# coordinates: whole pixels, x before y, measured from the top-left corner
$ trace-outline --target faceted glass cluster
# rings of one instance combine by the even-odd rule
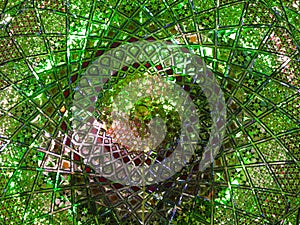
[[[298,0],[239,0],[133,0],[7,0],[0,3],[0,224],[96,224],[226,224],[273,224],[298,225],[300,218],[300,68],[299,44],[300,40],[300,5]],[[129,66],[115,73],[103,92],[99,94],[95,116],[108,124],[107,129],[98,130],[98,143],[108,151],[113,151],[117,160],[138,166],[143,163],[150,164],[169,156],[181,129],[175,109],[166,101],[143,99],[132,108],[132,120],[134,124],[144,124],[158,113],[167,119],[167,137],[148,162],[144,157],[146,153],[133,150],[121,145],[122,137],[114,137],[119,143],[115,143],[110,134],[110,101],[130,80],[146,72],[156,73],[168,77],[188,92],[197,107],[201,123],[199,147],[193,160],[177,174],[158,184],[140,187],[121,185],[101,176],[90,166],[86,164],[77,146],[72,143],[73,99],[79,81],[89,65],[106,52],[123,44],[139,40],[163,40],[177,44],[202,58],[213,73],[225,96],[227,111],[226,135],[219,153],[210,167],[203,171],[198,168],[202,152],[208,140],[211,123],[210,108],[202,92],[189,76],[178,76],[177,71],[149,62]],[[147,135],[147,126],[136,129],[136,136]]]

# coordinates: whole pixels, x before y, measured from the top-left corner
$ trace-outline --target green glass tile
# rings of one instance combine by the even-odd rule
[[[66,27],[67,17],[63,14],[57,14],[53,12],[49,11],[42,11],[38,13],[40,13],[41,19],[42,20],[45,32],[45,33],[58,34],[66,34]],[[56,24],[54,27],[52,21],[58,21],[60,22]]]
[[[274,224],[295,225],[299,219],[299,211],[300,109],[299,11],[300,7],[297,1],[277,0],[271,1],[199,0],[195,1],[181,0],[109,0],[50,0],[18,1],[0,1],[0,216],[0,225],[31,224],[55,225],[140,224],[193,224],[197,225],[242,224]],[[154,165],[173,155],[175,147],[186,139],[180,137],[181,131],[188,125],[179,123],[181,119],[173,102],[162,100],[163,93],[156,98],[141,98],[130,108],[125,97],[122,104],[129,108],[131,125],[135,130],[134,137],[127,136],[129,129],[123,127],[124,133],[114,137],[112,110],[118,95],[138,89],[138,85],[130,88],[126,87],[146,74],[155,74],[186,91],[195,105],[199,121],[199,139],[191,144],[196,145],[195,154],[178,173],[159,183],[141,186],[123,185],[101,175],[98,170],[89,164],[86,155],[91,149],[87,143],[93,143],[95,152],[105,152],[119,163],[115,168],[120,176],[125,172],[123,165],[130,165],[138,170],[140,165]],[[158,58],[139,61],[139,55],[129,58],[122,55],[118,48],[128,43],[135,43],[142,40],[151,43],[156,40],[167,41],[175,45],[179,45],[183,55],[189,52],[200,58],[211,71],[224,95],[227,115],[225,137],[217,155],[204,171],[199,170],[199,163],[208,156],[203,152],[211,136],[213,112],[204,93],[192,76],[187,75],[193,68],[178,68]],[[124,144],[128,140],[137,142],[153,132],[145,124],[157,116],[163,117],[167,130],[165,138],[157,148],[144,152]],[[109,73],[110,79],[105,78],[108,71],[85,80],[86,89],[82,92],[83,76],[100,57],[114,49],[119,51],[113,56],[123,63],[132,60],[131,64]],[[82,117],[78,117],[73,109],[81,105],[89,109]],[[86,132],[83,128],[91,124],[102,127]],[[111,167],[100,165],[102,171],[111,172]],[[73,127],[77,124],[83,127],[76,134]],[[104,162],[105,158],[93,157],[94,162]],[[183,111],[186,116],[191,110],[187,107]],[[190,62],[181,61],[184,57],[177,57],[183,65]],[[156,83],[148,91],[163,84]],[[163,57],[170,57],[170,53],[164,52]],[[217,142],[219,137],[215,134],[213,141]],[[159,178],[160,170],[153,174]],[[95,107],[87,107],[94,102]],[[108,64],[108,59],[101,62]],[[103,90],[100,83],[105,83]],[[189,133],[195,129],[190,127]]]
[[[241,18],[243,12],[244,4],[238,4],[234,5],[231,5],[227,7],[221,8],[219,10],[219,22],[220,26],[235,26],[240,24]]]
[[[256,49],[258,49],[262,42],[269,29],[268,27],[263,27],[259,28],[253,27],[243,27],[240,33],[240,34],[238,42],[238,46],[245,48]]]

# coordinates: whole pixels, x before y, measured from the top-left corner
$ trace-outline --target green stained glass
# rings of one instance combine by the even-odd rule
[[[274,224],[300,225],[300,63],[299,46],[300,42],[299,1],[293,0],[260,1],[252,0],[233,1],[229,0],[136,0],[132,1],[76,0],[1,0],[0,5],[0,225],[31,224],[95,225],[100,224],[204,224],[208,225],[235,224]],[[88,146],[77,144],[74,129],[77,117],[73,109],[78,103],[86,107],[86,118],[92,115],[101,126],[99,130],[90,130],[92,136],[88,136],[97,146],[123,165],[136,166],[158,164],[175,153],[183,129],[181,122],[182,116],[178,111],[179,106],[169,99],[163,98],[163,91],[155,98],[142,98],[133,105],[129,111],[131,123],[119,133],[114,133],[119,127],[113,125],[113,105],[120,93],[128,93],[127,86],[148,75],[162,77],[164,81],[144,91],[170,90],[163,86],[169,84],[177,85],[190,96],[199,120],[195,153],[181,170],[162,181],[149,185],[124,185],[100,174],[94,166],[103,163],[105,159],[94,159],[92,164],[88,164],[84,154],[89,151]],[[171,61],[148,60],[140,61],[138,53],[132,63],[112,72],[109,80],[104,77],[84,80],[84,76],[96,61],[112,50],[129,43],[133,44],[143,40],[149,42],[162,41],[179,46],[182,51],[192,53],[201,59],[212,73],[224,96],[227,116],[225,136],[217,155],[206,170],[200,170],[201,160],[206,159],[205,149],[210,139],[214,114],[209,103],[209,99],[190,73],[193,68],[184,69],[173,66]],[[137,141],[151,136],[150,121],[159,116],[165,123],[166,135],[158,146],[150,150],[140,150]],[[107,174],[112,173],[113,169],[104,163],[101,168]],[[81,99],[77,95],[81,87],[91,87],[90,83],[95,84],[90,88],[85,88]],[[123,58],[121,50],[114,56],[122,62],[127,61]],[[186,125],[189,134],[195,132],[193,127]],[[132,136],[126,134],[129,129],[135,130]],[[116,169],[122,175],[122,166]],[[139,51],[133,48],[131,55]],[[111,62],[107,59],[102,66]],[[184,112],[193,111],[187,107]],[[191,62],[180,62],[187,65]],[[122,104],[130,104],[124,100]]]

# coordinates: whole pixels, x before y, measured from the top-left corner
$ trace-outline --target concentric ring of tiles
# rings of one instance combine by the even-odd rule
[[[252,1],[208,0],[174,1],[168,0],[128,1],[58,0],[29,0],[23,1],[7,0],[0,2],[0,194],[0,224],[204,224],[282,224],[293,225],[299,223],[300,149],[300,127],[299,106],[300,70],[299,43],[300,39],[299,2],[295,0],[284,1],[276,0]],[[91,62],[106,51],[123,43],[141,39],[161,39],[179,43],[205,59],[217,78],[226,98],[228,123],[226,137],[220,153],[211,168],[203,173],[197,173],[197,165],[188,168],[181,174],[162,184],[142,188],[121,186],[110,182],[99,176],[86,166],[70,142],[70,129],[72,96],[79,78]]]

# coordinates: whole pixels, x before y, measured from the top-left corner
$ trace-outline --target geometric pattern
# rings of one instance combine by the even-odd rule
[[[248,0],[235,1],[229,0],[142,0],[127,1],[123,0],[19,0],[0,2],[0,217],[0,224],[199,224],[276,224],[297,225],[300,220],[300,78],[300,28],[299,19],[300,3],[295,0],[266,0],[262,1]],[[203,59],[216,78],[224,94],[227,108],[226,135],[219,153],[210,167],[200,172],[196,161],[166,181],[155,185],[139,187],[127,187],[103,178],[87,165],[71,142],[72,100],[78,82],[90,63],[109,50],[123,44],[140,40],[160,40],[173,42],[183,46]],[[188,90],[191,96],[199,94],[188,79],[178,78],[177,82]],[[103,148],[111,148],[110,137],[101,131]],[[154,70],[169,73],[157,65],[146,65]],[[203,114],[203,122],[209,126],[209,111]],[[129,154],[121,157],[133,163],[135,159]],[[206,129],[200,134],[203,141],[208,140]],[[206,107],[201,100],[198,108]],[[132,65],[128,70],[136,68]]]

